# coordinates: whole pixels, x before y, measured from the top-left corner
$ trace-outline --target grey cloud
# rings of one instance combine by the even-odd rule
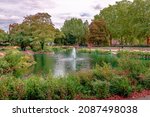
[[[70,13],[60,13],[55,16],[62,20],[67,19],[73,15]]]
[[[80,16],[83,17],[89,17],[92,16],[88,13],[81,13]]]
[[[96,4],[98,5],[93,6],[93,9],[98,10],[102,9],[101,5],[100,4]]]

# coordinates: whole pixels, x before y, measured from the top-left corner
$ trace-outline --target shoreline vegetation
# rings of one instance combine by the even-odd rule
[[[90,53],[90,57],[95,67],[87,71],[81,71],[67,75],[63,77],[54,78],[51,74],[46,75],[48,76],[31,75],[27,77],[20,77],[21,73],[26,74],[28,67],[35,63],[34,60],[30,54],[25,54],[24,52],[20,51],[16,49],[5,50],[5,56],[0,58],[0,75],[0,87],[1,85],[0,94],[0,99],[8,99],[12,100],[16,99],[23,100],[31,100],[29,99],[38,100],[45,100],[50,99],[55,100],[60,99],[58,100],[83,99],[114,99],[112,100],[119,99],[136,99],[137,97],[149,95],[150,93],[150,64],[149,59],[141,58],[138,56],[143,56],[143,52],[133,52],[119,50],[116,54],[112,56],[110,51],[102,51],[97,49],[92,51],[88,49],[83,48],[78,50],[78,52]],[[65,51],[61,48],[55,49],[53,47],[53,53],[58,52],[62,52]],[[145,52],[144,55],[149,56],[150,53]],[[4,50],[1,51],[4,52]]]

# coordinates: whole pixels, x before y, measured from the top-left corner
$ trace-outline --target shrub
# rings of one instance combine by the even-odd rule
[[[94,70],[93,69],[93,74],[96,78],[97,79],[104,81],[106,80],[109,81],[114,77],[113,70],[111,66],[110,65],[110,64],[103,63],[103,67],[101,67],[98,65],[97,64]]]
[[[17,79],[12,77],[8,77],[10,78],[1,79],[0,83],[1,85],[0,94],[0,98],[3,99],[8,99],[12,100],[16,99],[14,100],[18,99],[21,100],[19,99],[24,99],[25,94],[24,83],[21,79]]]
[[[127,96],[132,92],[132,88],[128,79],[123,77],[118,77],[117,79],[117,77],[113,79],[110,83],[110,93],[113,94],[119,95],[122,96]]]
[[[150,89],[150,69],[148,69],[145,74],[145,77],[141,78],[139,82],[139,84],[141,84],[142,85],[144,89]]]
[[[78,88],[77,86],[78,90],[78,93],[80,93],[84,95],[92,95],[93,91],[93,87],[92,82],[94,79],[92,71],[81,71],[76,74],[76,78],[78,79],[79,83]]]
[[[26,79],[25,84],[25,90],[26,92],[25,97],[26,95],[25,99],[31,100],[42,99],[46,99],[46,92],[45,94],[46,90],[47,86],[46,88],[45,83],[44,79],[37,77],[33,76],[35,77],[33,77]]]
[[[0,58],[0,74],[5,74],[9,72],[10,70],[10,65],[4,58]]]
[[[105,98],[109,96],[109,83],[105,81],[101,81],[97,80],[98,81],[93,82],[93,91],[95,94],[97,98]]]
[[[122,58],[120,58],[119,61],[119,67],[124,70],[126,71],[130,71],[129,72],[128,76],[137,80],[139,80],[139,76],[142,74],[144,74],[147,68],[146,65],[143,61],[134,59]]]
[[[140,83],[144,88],[145,89],[150,89],[150,76],[149,78],[145,78],[140,81]]]
[[[7,52],[4,58],[1,58],[0,69],[0,73],[3,74],[11,73],[15,76],[18,77],[22,75],[23,73],[24,75],[24,72],[28,71],[29,66],[31,66],[34,62],[33,58],[31,56],[27,55],[24,54],[16,50],[12,50],[14,51],[7,51]]]
[[[106,53],[101,53],[103,54],[96,52],[92,52],[91,56],[92,62],[94,65],[99,64],[97,65],[103,66],[104,61],[105,63],[109,63],[111,66],[116,67],[118,63],[118,61],[117,57],[113,56],[112,54]]]
[[[57,99],[73,99],[75,95],[75,90],[73,85],[75,84],[73,83],[67,79],[53,79],[54,82],[52,83],[56,84],[54,86],[54,93],[52,98],[56,100]]]

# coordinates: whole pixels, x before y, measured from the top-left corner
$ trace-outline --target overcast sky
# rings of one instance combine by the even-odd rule
[[[69,18],[75,17],[83,19],[83,21],[87,20],[90,22],[94,15],[98,14],[101,8],[102,9],[110,4],[115,4],[116,1],[122,1],[120,0],[0,0],[0,28],[7,30],[8,30],[8,25],[11,23],[21,23],[23,19],[23,17],[31,14],[35,14],[39,12],[45,12],[49,13],[52,17],[52,22],[54,23],[55,27],[60,28],[63,24],[66,19],[71,19]]]

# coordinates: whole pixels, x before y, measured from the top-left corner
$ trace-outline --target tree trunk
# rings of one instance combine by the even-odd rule
[[[147,45],[150,45],[150,37],[147,37]]]
[[[112,35],[110,33],[110,37],[109,42],[110,46],[112,46]]]

